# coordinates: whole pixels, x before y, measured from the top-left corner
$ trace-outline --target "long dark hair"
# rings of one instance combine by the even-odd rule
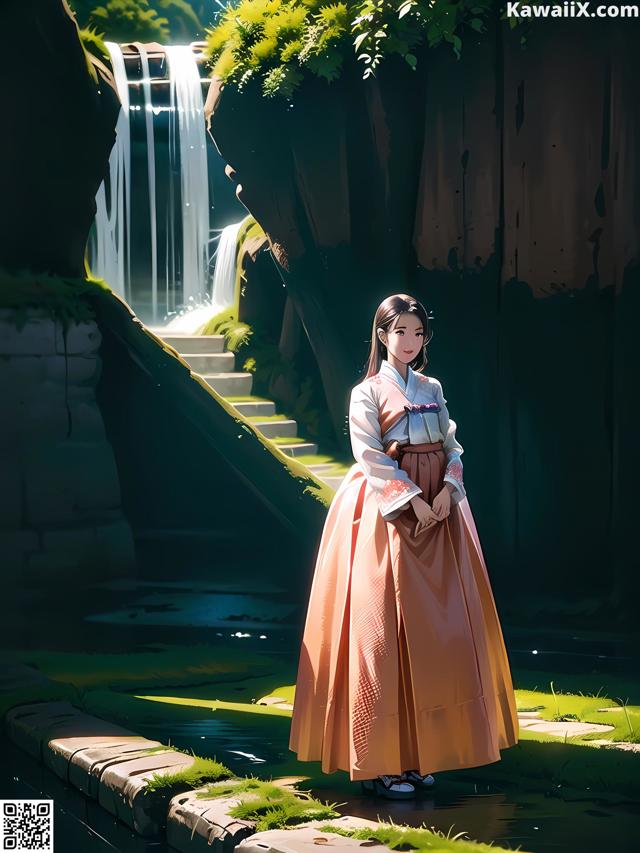
[[[401,313],[412,313],[418,316],[423,325],[424,335],[424,341],[423,346],[416,357],[408,365],[415,371],[422,371],[427,364],[426,346],[431,339],[433,334],[429,322],[432,317],[418,300],[406,294],[396,294],[386,298],[379,306],[374,316],[369,357],[367,361],[365,379],[375,374],[379,371],[383,357],[387,359],[387,346],[380,341],[377,332],[378,328],[386,332]]]

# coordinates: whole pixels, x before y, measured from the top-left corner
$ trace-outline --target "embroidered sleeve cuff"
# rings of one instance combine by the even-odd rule
[[[410,500],[416,495],[422,493],[422,490],[415,484],[409,481],[398,479],[390,479],[385,484],[379,495],[379,506],[380,512],[386,520],[392,520],[398,516],[406,507]]]
[[[451,496],[453,504],[459,502],[466,494],[463,482],[463,468],[459,458],[455,457],[447,464],[444,476],[444,482],[448,482],[455,486],[456,492]]]

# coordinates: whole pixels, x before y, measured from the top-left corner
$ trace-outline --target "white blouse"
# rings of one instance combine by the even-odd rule
[[[449,416],[441,384],[437,379],[419,374],[408,366],[406,383],[388,360],[383,358],[379,373],[396,383],[407,399],[405,414],[382,435],[379,419],[379,405],[375,383],[365,380],[352,388],[349,410],[350,439],[354,458],[361,467],[376,496],[381,514],[388,521],[392,520],[407,508],[411,499],[422,491],[384,450],[389,442],[396,440],[400,443],[418,444],[442,441],[447,458],[444,480],[456,486],[450,500],[455,504],[465,496],[461,457],[464,448],[455,438],[456,424]]]

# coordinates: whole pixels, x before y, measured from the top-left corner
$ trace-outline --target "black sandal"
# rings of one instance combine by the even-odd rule
[[[402,774],[402,778],[409,782],[417,789],[430,789],[434,784],[435,780],[432,774],[427,774],[422,776],[417,770],[413,769],[413,770],[406,771]]]

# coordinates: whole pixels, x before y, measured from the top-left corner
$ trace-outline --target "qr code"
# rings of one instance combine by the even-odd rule
[[[0,800],[0,852],[10,851],[14,853],[27,853],[27,851],[36,851],[36,853],[53,853],[53,799],[41,799],[39,800]]]

